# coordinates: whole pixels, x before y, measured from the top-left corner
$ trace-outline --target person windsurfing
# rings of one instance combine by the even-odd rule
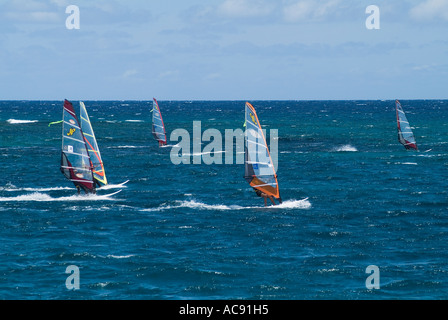
[[[272,196],[265,193],[255,188],[253,188],[258,197],[262,197],[264,199],[265,207],[267,206],[267,199],[268,197],[274,206],[276,205],[276,204]],[[281,201],[279,198],[279,202],[281,203]]]

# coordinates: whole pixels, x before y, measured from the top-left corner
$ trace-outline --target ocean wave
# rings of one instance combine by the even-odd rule
[[[57,191],[70,190],[74,190],[73,188],[67,187],[38,187],[34,188],[30,187],[25,187],[19,188],[14,185],[10,184],[7,184],[6,186],[2,188],[0,186],[0,191],[15,192],[25,191],[28,192],[42,192]],[[124,182],[119,184],[110,184],[101,187],[101,190],[115,189],[122,188],[126,188],[125,184],[130,180],[128,180]]]
[[[150,212],[168,210],[178,208],[187,208],[205,210],[226,210],[239,209],[244,208],[239,206],[216,205],[210,205],[200,202],[198,202],[194,200],[189,200],[191,201],[176,201],[176,205],[164,205],[154,208],[142,209],[142,211]]]
[[[190,200],[188,201],[176,201],[176,205],[164,205],[157,207],[153,208],[143,209],[140,211],[150,212],[154,212],[167,210],[179,208],[187,208],[201,210],[214,210],[223,211],[232,210],[255,209],[259,209],[264,207],[256,206],[250,206],[228,205],[218,204],[212,205],[201,202],[194,200]],[[269,208],[274,209],[307,209],[311,208],[311,204],[307,198],[299,200],[291,200],[283,201],[283,203],[275,206],[269,206]]]
[[[19,120],[13,119],[9,119],[6,121],[10,124],[24,124],[35,123],[39,121],[37,120]]]
[[[135,255],[130,254],[128,255],[124,255],[120,256],[116,255],[107,255],[107,258],[122,259],[130,258],[134,256]]]
[[[0,190],[4,191],[13,192],[25,191],[30,192],[43,192],[54,191],[69,190],[73,190],[73,188],[65,187],[58,187],[38,188],[33,188],[29,187],[17,188],[16,186],[12,185],[7,185],[7,186]]]
[[[37,202],[42,202],[63,201],[87,201],[110,200],[116,200],[110,196],[112,195],[100,195],[96,194],[82,195],[77,195],[58,197],[53,197],[47,194],[42,193],[38,192],[33,193],[24,195],[20,195],[15,197],[0,197],[0,202],[14,202],[12,201],[23,202],[30,201]]]
[[[337,147],[336,147],[331,151],[335,152],[356,152],[358,151],[357,148],[349,144]]]

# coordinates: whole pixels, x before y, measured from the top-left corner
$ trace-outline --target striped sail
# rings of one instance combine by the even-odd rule
[[[87,147],[93,167],[93,175],[94,179],[103,185],[107,185],[107,179],[105,173],[103,162],[101,156],[95,136],[88,114],[84,103],[80,101],[80,117],[81,127]]]
[[[416,141],[408,121],[399,101],[397,100],[395,101],[396,107],[397,122],[398,132],[398,139],[401,144],[403,144],[406,149],[411,149],[418,150],[416,143]]]
[[[162,115],[159,108],[157,100],[153,97],[152,122],[152,133],[155,139],[159,142],[159,146],[165,145],[167,144],[167,140],[165,131],[165,127],[163,121]]]
[[[252,187],[278,199],[280,198],[279,188],[278,186],[277,177],[270,154],[261,126],[254,108],[250,103],[246,102],[245,107],[245,122],[246,126],[245,139],[245,179]]]
[[[80,186],[86,192],[94,192],[94,185],[91,160],[86,145],[81,127],[80,127],[78,119],[74,111],[72,103],[65,99],[63,109],[62,143],[61,167],[60,168],[65,177],[71,181],[77,186]]]

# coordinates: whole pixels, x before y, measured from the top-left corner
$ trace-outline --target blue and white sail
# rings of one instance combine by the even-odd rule
[[[395,101],[396,107],[397,124],[398,130],[398,139],[401,144],[407,149],[419,150],[418,149],[415,138],[410,125],[400,103],[398,100]]]
[[[152,118],[152,133],[155,139],[159,142],[159,146],[162,146],[167,144],[167,140],[166,135],[165,128],[162,116],[157,100],[153,97],[153,107],[152,111],[151,111],[153,115]]]
[[[250,103],[246,102],[245,109],[245,123],[246,127],[245,138],[245,179],[253,188],[261,191],[268,195],[281,200],[280,195],[276,172],[270,154],[261,126],[254,108]]]

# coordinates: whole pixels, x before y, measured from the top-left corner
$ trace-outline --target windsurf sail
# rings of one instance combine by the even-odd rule
[[[152,107],[152,134],[157,141],[159,142],[159,146],[167,145],[166,144],[166,139],[165,126],[163,122],[162,114],[160,111],[159,104],[155,98],[153,98]]]
[[[153,97],[153,108],[151,112],[153,113],[152,122],[152,133],[155,139],[159,142],[159,146],[162,146],[167,144],[167,142],[165,128],[162,116],[157,100]]]
[[[245,179],[253,188],[261,191],[268,195],[275,197],[281,201],[276,173],[264,135],[256,113],[254,108],[250,103],[246,102],[245,107],[245,124],[246,128],[245,135]]]
[[[82,130],[74,110],[72,103],[65,99],[63,109],[62,143],[61,165],[60,169],[64,176],[71,181],[77,186],[81,187],[86,193],[94,192],[95,189],[92,170],[93,168]]]
[[[89,154],[93,167],[93,176],[96,181],[98,181],[98,185],[108,185],[107,179],[105,173],[103,162],[101,156],[95,136],[84,102],[80,102],[80,119],[81,127]]]
[[[398,139],[401,144],[403,144],[406,149],[411,149],[418,150],[416,143],[416,141],[408,121],[400,103],[397,99],[395,102],[396,106],[396,111],[398,131]]]

